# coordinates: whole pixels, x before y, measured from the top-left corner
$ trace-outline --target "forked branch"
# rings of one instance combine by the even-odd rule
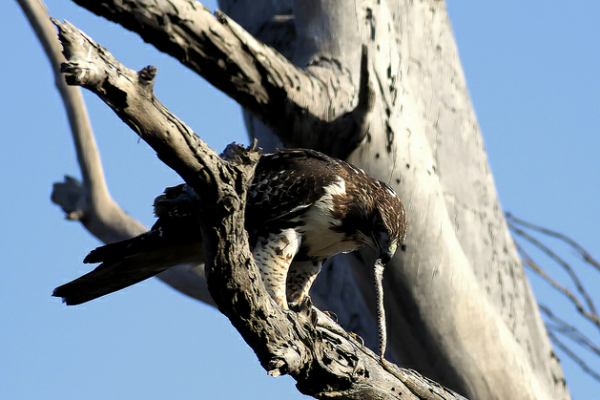
[[[277,51],[261,42],[222,12],[216,10],[215,15],[199,2],[183,0],[155,0],[150,7],[145,0],[120,1],[110,0],[73,0],[79,5],[136,33],[159,50],[170,55],[201,76],[218,89],[229,96],[273,130],[287,147],[309,148],[342,158],[354,150],[367,133],[369,116],[374,106],[374,92],[370,85],[368,64],[364,47],[362,64],[360,58],[343,60],[331,54],[318,55],[306,65],[296,66]],[[360,70],[359,76],[353,76],[351,70]]]
[[[55,75],[55,82],[63,100],[69,120],[83,182],[66,175],[64,181],[54,183],[51,197],[53,202],[60,206],[65,213],[67,219],[79,221],[90,233],[106,244],[134,237],[147,230],[144,226],[121,208],[110,195],[105,180],[99,155],[80,88],[67,85],[60,70],[60,65],[65,61],[60,43],[57,38],[55,26],[51,22],[46,8],[41,0],[17,0],[33,28],[45,51]],[[211,305],[215,305],[208,291],[204,274],[204,264],[196,266],[184,265],[172,268],[158,275],[159,279],[185,294]]]

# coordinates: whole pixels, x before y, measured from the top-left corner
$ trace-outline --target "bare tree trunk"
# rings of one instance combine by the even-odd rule
[[[201,198],[197,211],[202,232],[208,285],[210,292],[220,311],[225,314],[256,353],[263,367],[274,377],[287,373],[297,379],[299,391],[318,398],[369,399],[462,399],[460,395],[452,392],[410,370],[401,370],[385,363],[326,316],[310,306],[298,313],[281,309],[266,292],[250,250],[244,226],[246,192],[253,178],[254,169],[260,156],[255,143],[247,150],[238,145],[230,145],[220,157],[181,121],[161,104],[152,91],[156,70],[152,65],[138,72],[127,69],[107,51],[99,46],[69,23],[62,24],[54,20],[59,29],[67,62],[61,67],[69,84],[83,86],[97,94],[141,137],[156,150],[159,157],[182,176]]]
[[[356,7],[364,29],[361,43],[369,45],[377,98],[369,132],[371,140],[364,142],[348,159],[374,176],[387,181],[398,191],[408,208],[409,228],[405,253],[386,268],[385,279],[392,351],[396,359],[411,366],[473,398],[569,398],[560,367],[551,346],[499,205],[478,126],[470,101],[444,4],[438,1],[364,3]],[[323,294],[323,306],[334,311],[349,328],[364,333],[347,322],[358,321],[357,326],[366,324],[361,304],[347,305],[351,299],[367,299],[369,310],[374,311],[370,271],[359,258],[348,256],[332,260],[333,267],[317,282],[316,293]],[[263,23],[237,2],[221,1],[224,10],[254,34],[280,11],[262,11]],[[270,134],[247,116],[252,133],[262,140]],[[296,60],[312,58],[297,47],[284,50]],[[353,276],[349,278],[342,264],[352,264]],[[349,38],[346,47],[358,47]],[[318,50],[311,57],[323,56]],[[355,296],[356,285],[362,296]],[[334,292],[335,300],[326,294]],[[358,285],[348,284],[352,278]]]
[[[499,205],[477,124],[470,102],[443,1],[340,2],[336,1],[311,1],[285,2],[221,1],[221,7],[232,19],[220,14],[218,20],[201,8],[183,0],[156,1],[150,10],[145,2],[75,1],[79,4],[140,34],[145,40],[177,58],[239,102],[247,110],[246,121],[251,135],[259,138],[263,148],[282,144],[316,149],[347,158],[373,176],[392,184],[408,209],[409,227],[405,250],[388,265],[385,276],[391,359],[413,366],[422,373],[474,399],[569,399],[569,395]],[[333,259],[320,275],[313,296],[318,306],[335,312],[345,328],[361,334],[370,346],[376,346],[373,291],[368,252]],[[289,59],[291,63],[255,39],[272,45]]]

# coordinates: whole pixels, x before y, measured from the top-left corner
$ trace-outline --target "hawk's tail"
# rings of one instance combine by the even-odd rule
[[[159,238],[153,231],[148,231],[136,237],[118,242],[112,243],[98,247],[90,252],[82,262],[92,264],[110,261],[114,261],[125,258],[134,254],[144,252],[161,245]]]
[[[67,305],[78,305],[132,285],[154,276],[171,267],[182,264],[198,264],[202,262],[202,247],[200,242],[196,243],[161,245],[150,237],[153,232],[149,232],[145,234],[144,246],[141,250],[135,243],[140,237],[100,247],[89,254],[85,259],[86,263],[102,262],[102,264],[92,271],[71,282],[58,287],[53,291],[53,296],[62,298]],[[145,246],[153,242],[157,246],[153,247]]]

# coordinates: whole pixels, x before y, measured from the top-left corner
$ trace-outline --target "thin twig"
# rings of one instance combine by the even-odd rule
[[[539,232],[558,239],[568,244],[578,252],[584,261],[595,267],[600,272],[600,263],[596,260],[580,245],[572,239],[565,235],[561,233],[545,228],[536,225],[525,221],[516,217],[510,213],[506,213],[505,215],[508,221],[528,228]]]
[[[558,332],[568,337],[581,346],[586,348],[596,354],[600,356],[600,348],[590,339],[574,326],[569,324],[565,321],[553,314],[551,310],[547,306],[540,304],[539,307],[543,314],[555,324],[546,323],[547,329]]]
[[[565,235],[524,221],[515,217],[509,213],[506,213],[507,224],[513,233],[532,244],[561,266],[568,274],[590,310],[585,309],[577,296],[564,286],[560,284],[541,268],[520,245],[516,243],[517,248],[522,257],[524,264],[530,268],[571,301],[575,306],[580,314],[600,329],[600,320],[594,304],[574,270],[566,261],[544,244],[523,229],[529,229],[560,240],[574,249],[587,262],[596,268],[600,266],[585,249]],[[569,339],[586,350],[596,355],[600,355],[600,348],[577,328],[554,314],[547,306],[540,304],[539,309],[545,315],[548,334],[553,343],[578,365],[586,373],[600,382],[600,374],[594,370],[557,336],[559,334]]]
[[[582,368],[583,371],[599,382],[600,382],[600,376],[597,372],[592,369],[579,357],[571,350],[551,332],[548,332],[548,334],[553,343],[565,353],[569,357]]]
[[[529,267],[570,300],[584,317],[596,325],[600,327],[600,320],[597,315],[593,315],[586,311],[584,307],[576,296],[565,287],[561,285],[545,272],[528,254],[519,244],[516,244],[517,249],[522,257],[525,265]]]
[[[567,273],[576,286],[577,290],[583,298],[588,306],[589,314],[593,316],[595,321],[599,321],[598,313],[591,298],[588,294],[579,278],[571,266],[553,251],[545,245],[521,229],[512,224],[509,223],[509,228],[514,232],[534,245],[563,268]]]

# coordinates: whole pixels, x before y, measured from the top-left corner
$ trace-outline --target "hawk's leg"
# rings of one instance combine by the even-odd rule
[[[290,265],[300,246],[300,235],[293,229],[286,229],[276,233],[270,233],[268,237],[259,238],[256,245],[253,250],[253,256],[260,270],[267,291],[280,307],[288,310],[288,305],[286,299],[286,279]]]
[[[321,261],[310,261],[306,262],[294,262],[290,267],[287,277],[287,297],[288,303],[291,309],[298,310],[302,308],[304,303],[309,297],[309,291],[318,273],[320,272],[322,263]]]

